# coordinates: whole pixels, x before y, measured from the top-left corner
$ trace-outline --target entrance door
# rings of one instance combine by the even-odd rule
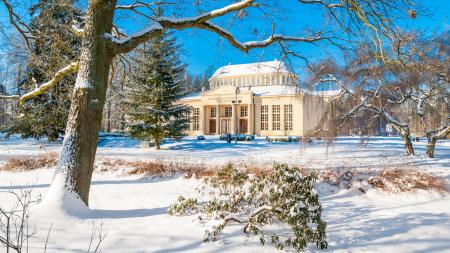
[[[210,119],[209,122],[209,134],[212,135],[216,134],[216,120],[214,119]]]
[[[248,123],[247,119],[239,119],[239,133],[241,134],[245,134],[247,133],[247,129]]]
[[[229,119],[221,119],[221,126],[220,133],[222,134],[227,133],[231,133],[231,120]]]

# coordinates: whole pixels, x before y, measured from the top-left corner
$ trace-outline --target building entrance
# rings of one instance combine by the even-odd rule
[[[231,133],[231,119],[221,119],[220,133],[222,134],[227,133]]]

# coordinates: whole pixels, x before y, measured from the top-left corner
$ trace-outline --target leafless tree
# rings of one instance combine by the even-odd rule
[[[18,193],[12,191],[2,192],[0,193],[10,195],[14,199],[12,208],[8,208],[0,207],[0,243],[6,248],[6,252],[8,253],[12,251],[19,253],[24,249],[27,249],[28,245],[28,239],[36,233],[35,229],[30,230],[28,221],[30,216],[29,210],[31,205],[40,201],[40,199],[32,199],[31,190],[24,190]]]
[[[407,155],[414,155],[414,150],[410,139],[411,131],[407,121],[401,119],[398,108],[404,105],[407,101],[395,101],[391,100],[393,87],[396,85],[398,80],[392,76],[390,70],[393,63],[382,63],[376,60],[376,52],[365,46],[362,46],[355,51],[345,66],[338,66],[332,61],[325,61],[315,67],[318,71],[313,75],[321,82],[325,81],[334,82],[340,85],[341,93],[333,98],[328,105],[327,114],[323,116],[320,125],[327,123],[328,121],[337,122],[338,129],[346,125],[349,120],[353,121],[364,117],[365,121],[361,127],[367,127],[374,123],[375,120],[380,119],[393,127],[402,137]]]
[[[392,127],[401,135],[408,155],[413,155],[414,151],[411,141],[411,134],[421,135],[420,133],[427,137],[427,155],[432,158],[437,140],[445,138],[450,134],[449,117],[449,70],[449,56],[448,35],[444,34],[433,39],[420,39],[416,36],[404,35],[401,40],[395,43],[391,55],[391,61],[384,63],[376,61],[376,52],[366,47],[362,47],[352,54],[345,66],[339,66],[330,60],[324,61],[314,67],[313,71],[312,80],[322,82],[330,81],[337,83],[341,86],[341,93],[331,100],[318,130],[323,130],[323,125],[329,121],[338,123],[338,129],[346,125],[348,120],[363,119],[362,127],[369,127],[376,119],[381,119]]]
[[[417,132],[423,132],[427,139],[427,155],[432,158],[434,153],[437,140],[446,138],[450,133],[450,105],[449,101],[450,87],[450,48],[449,44],[450,34],[444,33],[434,38],[428,39],[421,38],[414,34],[407,37],[398,46],[399,57],[400,63],[394,69],[397,78],[399,78],[399,82],[393,89],[391,93],[392,98],[390,102],[399,103],[409,102],[412,106],[413,111],[411,113],[414,119],[418,123],[415,127]]]

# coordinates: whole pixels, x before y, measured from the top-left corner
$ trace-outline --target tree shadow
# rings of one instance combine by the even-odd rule
[[[340,196],[332,196],[323,198],[324,208],[324,217],[327,221],[327,236],[329,239],[329,246],[328,251],[343,250],[356,251],[361,250],[368,251],[381,247],[410,247],[416,243],[418,248],[416,252],[440,252],[441,250],[450,248],[450,240],[447,241],[442,238],[433,238],[429,237],[409,239],[413,234],[411,230],[423,227],[436,226],[444,224],[450,224],[450,214],[446,213],[420,212],[407,213],[407,212],[390,215],[388,210],[393,208],[382,208],[388,217],[382,217],[373,214],[381,210],[370,203],[364,206],[357,206],[351,201],[342,200],[347,196],[345,194]],[[402,205],[395,208],[404,208],[408,205]],[[407,239],[401,239],[406,235]],[[420,251],[423,247],[428,248]],[[427,201],[421,204],[425,204],[429,201]],[[410,208],[414,208],[412,204]]]
[[[166,177],[144,178],[135,179],[113,180],[96,180],[92,181],[91,185],[110,185],[133,184],[149,184],[172,180],[180,176],[171,176],[170,177]],[[43,188],[47,188],[51,185],[49,184],[26,184],[22,185],[0,185],[0,190],[19,190],[24,189]]]
[[[160,208],[156,208],[144,209],[146,208],[138,209],[117,210],[97,209],[90,209],[92,216],[91,218],[96,219],[116,219],[137,218],[146,217],[160,215],[167,214],[167,211],[168,207],[158,207]]]

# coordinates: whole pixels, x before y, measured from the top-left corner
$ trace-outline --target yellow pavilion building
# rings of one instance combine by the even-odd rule
[[[299,87],[295,74],[289,71],[282,61],[275,61],[233,65],[224,66],[216,70],[209,80],[210,89],[184,97],[180,102],[191,107],[190,116],[190,127],[186,134],[191,135],[212,135],[229,133],[234,134],[238,133],[261,136],[285,136],[290,135],[303,136],[317,125],[323,113],[326,101],[339,91],[333,91],[313,92]]]

